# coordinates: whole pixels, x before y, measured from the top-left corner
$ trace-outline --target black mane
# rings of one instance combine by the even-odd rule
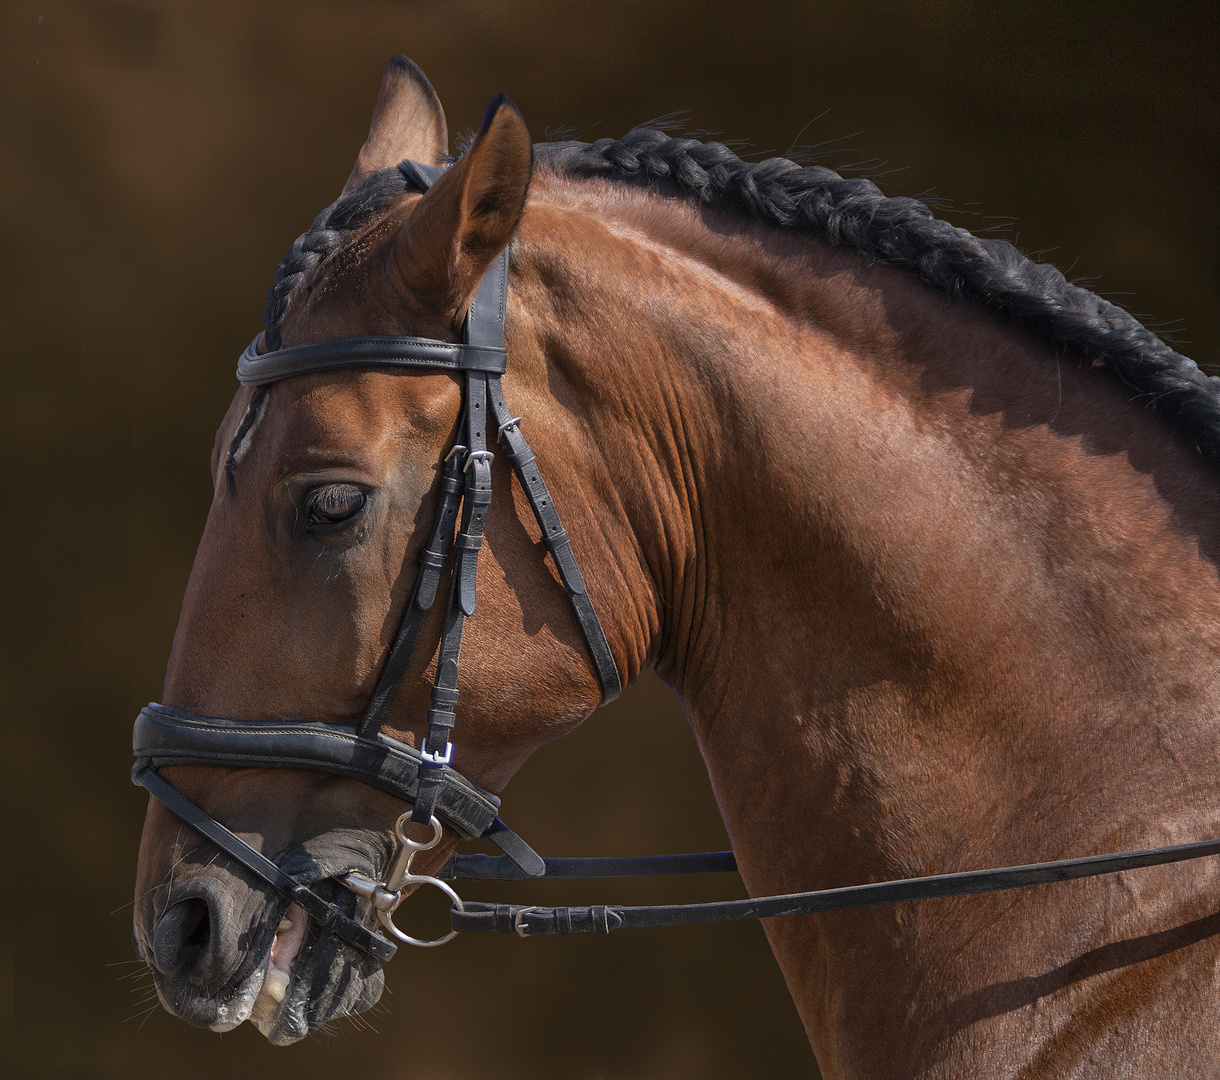
[[[782,158],[746,163],[723,144],[674,137],[644,126],[622,138],[537,144],[535,161],[566,175],[628,181],[734,212],[763,223],[804,232],[831,245],[903,269],[950,296],[978,304],[1012,318],[1033,333],[1069,353],[1105,367],[1151,408],[1168,413],[1202,456],[1220,460],[1220,378],[1209,377],[1121,308],[1070,282],[1055,267],[1029,259],[1006,241],[980,238],[935,218],[926,206],[911,198],[886,198],[869,179],[845,179],[826,167],[803,167]],[[267,347],[278,347],[278,329],[291,291],[308,270],[341,246],[349,235],[415,185],[395,167],[372,174],[362,185],[327,208],[280,262],[266,311]]]

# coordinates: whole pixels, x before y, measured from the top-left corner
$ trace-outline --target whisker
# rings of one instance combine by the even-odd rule
[[[152,1013],[156,1011],[155,1005],[146,1010],[139,1010],[126,1018],[122,1023],[126,1023],[137,1018],[142,1018],[139,1027],[142,1027]]]
[[[139,1025],[141,1029],[151,1016],[158,1011],[158,1005],[154,1005],[147,1010],[147,1011],[144,1015]]]

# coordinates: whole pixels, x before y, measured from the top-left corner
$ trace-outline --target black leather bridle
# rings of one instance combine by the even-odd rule
[[[496,258],[478,287],[458,343],[415,337],[347,337],[259,354],[257,337],[239,359],[238,378],[245,385],[260,386],[298,375],[361,366],[395,367],[411,373],[447,371],[461,375],[463,398],[458,440],[444,460],[439,497],[410,598],[362,721],[354,726],[295,721],[243,721],[205,716],[154,703],[141,710],[134,727],[135,781],[241,865],[301,907],[334,936],[384,962],[398,947],[268,859],[176,790],[158,770],[176,764],[317,770],[351,777],[413,804],[394,825],[398,848],[381,882],[352,871],[337,880],[368,903],[381,925],[402,941],[427,946],[449,940],[420,941],[398,931],[391,917],[407,885],[430,884],[443,889],[453,901],[452,930],[560,934],[821,912],[905,900],[972,894],[1083,877],[1220,853],[1220,839],[1146,850],[801,893],[707,904],[628,907],[607,904],[573,909],[463,902],[444,881],[459,878],[509,881],[525,878],[590,878],[732,871],[737,868],[732,852],[619,859],[543,859],[500,820],[499,799],[452,768],[460,649],[465,620],[475,612],[476,564],[491,495],[491,460],[486,431],[494,420],[498,440],[528,499],[576,615],[606,703],[621,693],[620,676],[557,511],[502,388],[508,279],[508,252]],[[388,707],[406,671],[426,615],[433,605],[451,550],[453,567],[425,740],[418,750],[381,731]],[[411,873],[412,856],[436,844],[443,823],[463,838],[486,838],[504,852],[503,857],[453,855],[436,877]],[[444,170],[407,160],[397,167],[421,190],[426,190]],[[407,821],[433,826],[427,844],[407,838]]]
[[[489,839],[527,877],[545,873],[544,861],[498,818],[499,799],[456,771],[451,763],[461,644],[465,621],[476,610],[476,570],[491,493],[491,453],[487,437],[490,411],[498,441],[524,489],[584,635],[605,703],[621,694],[621,679],[567,536],[531,450],[505,400],[500,378],[507,367],[504,340],[508,285],[508,253],[503,252],[485,273],[466,317],[460,342],[393,336],[346,337],[259,354],[257,336],[238,361],[238,380],[257,387],[298,375],[359,366],[395,367],[411,373],[454,372],[461,376],[463,397],[458,442],[446,456],[429,538],[419,556],[419,570],[398,630],[363,717],[356,727],[304,722],[253,722],[208,717],[153,703],[141,711],[134,727],[134,780],[263,880],[288,895],[335,935],[383,960],[392,956],[396,948],[276,866],[180,794],[158,771],[168,765],[210,765],[312,769],[353,777],[411,803],[411,822],[447,824],[461,837]],[[433,605],[452,548],[453,569],[425,739],[418,750],[386,735],[381,729],[389,706],[409,664],[424,620]],[[398,166],[420,190],[426,190],[444,170],[410,161]],[[379,895],[374,882],[354,889],[376,903],[397,890],[388,881]],[[400,821],[398,843],[408,844]]]

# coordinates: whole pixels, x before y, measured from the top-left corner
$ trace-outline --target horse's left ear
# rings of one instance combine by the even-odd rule
[[[344,194],[352,190],[371,172],[394,165],[407,158],[431,165],[439,165],[448,151],[447,123],[439,98],[421,69],[407,57],[397,53],[388,62],[375,106],[368,137],[343,190]]]
[[[515,105],[505,95],[498,95],[489,105],[482,126],[467,152],[428,189],[395,237],[386,268],[399,284],[422,299],[428,306],[449,313],[459,322],[491,261],[507,246],[522,216],[532,171],[532,145],[527,127]]]

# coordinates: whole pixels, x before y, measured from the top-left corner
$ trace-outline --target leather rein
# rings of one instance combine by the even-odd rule
[[[605,704],[622,692],[619,672],[550,494],[502,390],[509,254],[503,252],[482,279],[458,343],[415,337],[370,336],[341,338],[259,354],[257,336],[238,361],[238,380],[255,387],[303,374],[361,366],[395,367],[410,373],[453,371],[462,379],[463,404],[456,443],[444,460],[439,496],[411,595],[365,714],[357,726],[301,721],[244,721],[206,716],[154,703],[141,710],[133,729],[134,781],[247,870],[304,909],[330,934],[383,962],[394,956],[398,946],[366,925],[370,918],[399,941],[422,946],[441,945],[459,932],[514,932],[522,936],[592,932],[822,912],[916,899],[968,895],[1090,876],[1220,854],[1220,839],[1152,849],[759,898],[689,905],[549,907],[464,902],[447,882],[456,879],[509,881],[536,878],[601,878],[737,871],[733,852],[626,858],[543,859],[499,819],[500,799],[462,775],[452,766],[460,650],[465,620],[475,613],[475,570],[492,489],[489,423],[526,494],[582,630]],[[356,916],[282,869],[175,789],[159,769],[178,765],[306,769],[351,777],[413,804],[395,823],[396,849],[380,881],[353,870],[334,878],[357,898]],[[453,566],[425,739],[418,749],[382,733],[386,712],[407,668],[451,555]],[[450,934],[435,940],[416,939],[396,928],[392,917],[408,886],[440,887],[452,901]],[[453,855],[435,876],[412,873],[413,858],[438,844],[444,824],[464,839],[486,838],[505,855]],[[427,190],[444,169],[404,160],[397,168],[421,190]],[[409,822],[432,827],[432,837],[423,843],[406,836]]]

